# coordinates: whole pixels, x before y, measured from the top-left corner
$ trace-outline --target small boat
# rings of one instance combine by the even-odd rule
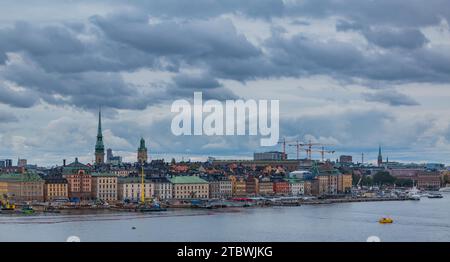
[[[420,200],[421,196],[417,194],[413,194],[412,196],[411,194],[409,198],[412,200]]]
[[[45,213],[60,213],[62,212],[54,207],[49,206],[51,207],[47,207],[42,211]]]
[[[35,212],[35,210],[30,206],[24,206],[23,208],[22,206],[21,213],[24,214],[34,214]]]
[[[140,212],[158,212],[167,211],[167,209],[166,208],[162,208],[159,204],[155,204],[150,206],[144,205],[143,205],[137,208],[136,210]]]
[[[393,219],[391,218],[384,217],[380,219],[379,222],[381,224],[389,224],[393,223]]]
[[[437,193],[430,193],[428,196],[428,198],[432,199],[439,198],[443,198],[443,196],[441,194]]]
[[[13,204],[6,203],[8,204],[3,205],[1,209],[1,211],[14,211],[15,209],[15,205]]]

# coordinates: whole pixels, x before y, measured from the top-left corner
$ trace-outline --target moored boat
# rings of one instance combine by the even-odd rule
[[[150,206],[144,205],[139,206],[136,210],[136,211],[143,212],[158,212],[167,211],[167,209],[166,208],[162,208],[159,204],[154,204]]]
[[[27,205],[28,206],[23,206],[21,210],[21,213],[24,214],[34,214],[35,212],[35,211],[32,207]]]
[[[430,193],[429,195],[428,193],[428,198],[432,199],[443,198],[442,194],[436,193]]]

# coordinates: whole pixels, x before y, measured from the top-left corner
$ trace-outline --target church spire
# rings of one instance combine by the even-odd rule
[[[138,147],[137,158],[137,159],[139,163],[146,163],[148,159],[148,153],[147,148],[145,144],[145,141],[143,137],[141,137],[139,149]]]
[[[381,166],[383,162],[383,160],[381,152],[381,145],[379,145],[379,149],[377,162],[378,166]]]
[[[103,164],[104,162],[104,156],[105,156],[102,132],[101,117],[101,108],[99,108],[98,122],[98,126],[97,139],[95,147],[95,163],[98,164]]]
[[[97,137],[102,137],[102,133],[101,118],[101,108],[99,108],[98,123],[98,130]]]

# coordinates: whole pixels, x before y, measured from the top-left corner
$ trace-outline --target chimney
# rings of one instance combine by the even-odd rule
[[[65,168],[66,164],[66,159],[63,159],[63,165]]]

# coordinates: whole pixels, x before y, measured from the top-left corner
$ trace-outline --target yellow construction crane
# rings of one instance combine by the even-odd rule
[[[333,150],[324,150],[326,149],[322,146],[321,150],[313,150],[308,148],[304,150],[307,152],[307,153],[310,160],[311,160],[312,151],[313,152],[317,152],[321,154],[322,163],[324,160],[325,153],[333,154],[336,152]]]
[[[146,204],[145,203],[145,190],[144,185],[145,187],[145,181],[144,168],[143,161],[141,161],[141,198],[140,200],[142,205]]]

